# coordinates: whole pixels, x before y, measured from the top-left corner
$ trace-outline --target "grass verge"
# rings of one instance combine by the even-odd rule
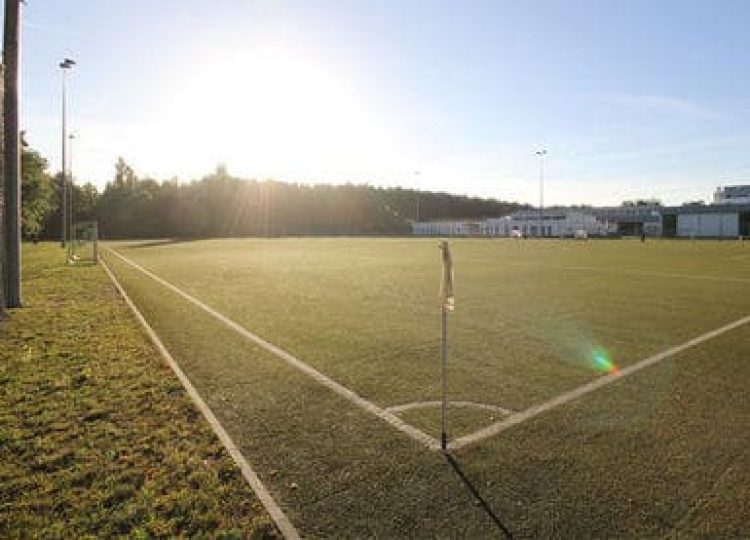
[[[64,267],[60,251],[52,245],[25,246],[24,259],[25,307],[0,324],[0,531],[0,537],[53,536],[205,536],[225,538],[275,537],[279,535],[249,486],[167,366],[163,364],[100,267]]]

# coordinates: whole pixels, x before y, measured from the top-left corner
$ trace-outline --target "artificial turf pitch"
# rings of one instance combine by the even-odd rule
[[[750,418],[748,349],[750,330],[746,324],[589,394],[455,452],[458,467],[488,508],[479,505],[443,455],[429,450],[253,344],[167,288],[105,251],[106,261],[303,536],[491,536],[499,532],[487,509],[515,536],[650,536],[677,533],[747,535],[750,495],[746,489]],[[452,401],[469,401],[519,412],[750,314],[750,246],[740,242],[455,240],[456,310],[449,318],[449,394]],[[340,239],[113,242],[113,249],[382,408],[439,399],[439,254],[436,241],[427,239]],[[504,413],[478,408],[450,408],[449,429],[454,440],[503,419]],[[437,437],[439,408],[416,407],[398,414],[404,421]]]

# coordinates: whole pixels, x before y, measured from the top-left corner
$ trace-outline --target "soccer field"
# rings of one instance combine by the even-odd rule
[[[158,335],[240,447],[303,536],[493,536],[499,523],[517,536],[562,535],[657,535],[670,533],[747,534],[750,403],[746,397],[750,371],[746,361],[750,342],[750,246],[741,242],[453,240],[457,310],[449,315],[448,432],[457,462],[451,467],[435,449],[440,426],[440,254],[435,239],[366,239],[362,238],[116,242],[103,251],[105,260]],[[484,499],[486,507],[474,503],[464,480]]]

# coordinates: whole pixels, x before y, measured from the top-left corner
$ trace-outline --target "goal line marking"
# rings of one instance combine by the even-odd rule
[[[100,260],[102,266],[117,290],[133,313],[158,351],[180,381],[188,395],[206,419],[210,426],[239,468],[243,476],[255,493],[285,538],[291,540],[296,540],[301,537],[289,519],[281,509],[225,429],[176,362],[163,343],[121,285],[105,262]]]
[[[367,400],[348,388],[328,377],[314,368],[277,346],[265,340],[206,304],[126,257],[117,251],[110,248],[106,249],[127,264],[187,300],[247,339],[279,358],[288,364],[354,404],[381,419],[431,450],[435,451],[440,449],[440,442],[417,428],[407,423],[394,414]]]
[[[617,274],[637,276],[644,276],[666,278],[671,278],[704,281],[736,283],[750,283],[750,278],[736,277],[724,277],[698,274],[694,275],[686,274],[634,269],[623,269],[613,270],[607,267],[587,266],[573,266],[550,264],[534,263],[512,262],[508,265],[519,267],[532,267],[549,268],[567,271],[577,271],[600,272],[612,274]]]
[[[564,393],[547,401],[533,406],[523,411],[513,414],[474,433],[456,439],[449,444],[449,449],[456,450],[461,449],[498,434],[514,426],[522,423],[541,414],[566,404],[594,391],[606,386],[675,355],[719,336],[730,331],[750,323],[750,314],[723,326],[644,359],[630,366],[621,369],[617,372],[602,376],[573,390]]]

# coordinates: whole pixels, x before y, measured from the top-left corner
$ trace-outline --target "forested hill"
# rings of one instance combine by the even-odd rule
[[[233,177],[220,167],[215,173],[200,180],[185,184],[137,179],[130,169],[120,161],[114,182],[109,183],[96,202],[93,213],[99,222],[100,233],[104,238],[195,237],[316,235],[397,235],[410,233],[410,222],[416,219],[418,211],[420,219],[480,218],[507,215],[522,206],[513,203],[440,193],[422,192],[399,188],[381,188],[364,185],[307,185],[268,181],[245,180]]]

